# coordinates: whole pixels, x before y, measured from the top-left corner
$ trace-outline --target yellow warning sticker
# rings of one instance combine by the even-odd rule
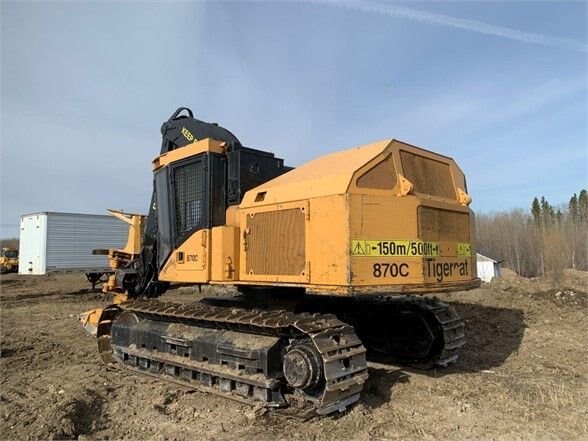
[[[467,243],[458,243],[457,246],[457,255],[460,256],[471,256],[471,244]]]
[[[384,256],[403,257],[439,256],[440,247],[438,242],[409,241],[405,240],[352,240],[352,246],[351,251],[353,256],[380,257]]]

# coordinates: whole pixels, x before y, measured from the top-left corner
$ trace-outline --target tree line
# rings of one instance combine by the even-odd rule
[[[579,193],[572,196],[567,205],[553,206],[544,197],[534,198],[529,211],[518,209],[487,214],[477,214],[476,219],[476,243],[478,252],[503,261],[503,265],[526,277],[542,276],[550,274],[558,276],[567,268],[588,271],[588,192],[583,188]],[[0,246],[5,247],[18,248],[18,237],[8,239],[0,239]]]
[[[519,209],[487,214],[481,214],[476,217],[476,235],[478,252],[503,260],[503,265],[526,277],[550,275],[559,277],[565,268],[588,270],[588,192],[583,188],[579,193],[572,196],[567,205],[553,206],[544,197],[534,198],[529,211]]]
[[[5,239],[0,239],[0,247],[4,247],[18,249],[19,247],[19,238],[7,238]]]

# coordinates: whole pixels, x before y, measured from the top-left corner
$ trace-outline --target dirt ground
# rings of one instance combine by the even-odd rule
[[[453,305],[465,320],[468,342],[457,365],[441,370],[423,372],[382,365],[370,365],[370,376],[360,403],[344,413],[303,422],[281,418],[223,398],[187,389],[100,364],[94,338],[84,333],[76,318],[79,312],[106,304],[100,294],[92,291],[81,275],[33,276],[3,275],[1,279],[0,439],[52,439],[263,440],[298,439],[309,440],[386,439],[517,440],[540,439],[559,440],[588,439],[587,381],[587,307],[588,273],[568,271],[556,287],[547,281],[522,279],[506,271],[506,277],[469,292],[439,296]],[[216,291],[204,290],[202,295],[192,288],[179,288],[165,295],[171,301],[193,302],[203,295],[217,295]]]

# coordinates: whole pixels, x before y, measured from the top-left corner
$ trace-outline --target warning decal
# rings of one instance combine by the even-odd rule
[[[427,256],[439,256],[440,247],[438,242],[409,241],[407,240],[387,240],[383,241],[373,240],[352,240],[352,256],[380,257],[385,256],[412,257]]]
[[[471,245],[468,243],[458,243],[457,246],[457,255],[460,256],[471,256]]]
[[[366,255],[365,248],[366,250],[366,245],[361,243],[365,241],[353,241],[354,244],[353,247],[352,255]]]

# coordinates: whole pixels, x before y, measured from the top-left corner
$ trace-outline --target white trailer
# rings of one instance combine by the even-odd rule
[[[92,255],[93,249],[123,248],[127,240],[128,230],[128,225],[112,216],[103,215],[51,212],[39,212],[21,216],[20,226],[19,261],[19,274],[26,275],[40,275],[57,272],[82,272],[88,274],[103,274],[112,271],[108,264],[108,255]]]

